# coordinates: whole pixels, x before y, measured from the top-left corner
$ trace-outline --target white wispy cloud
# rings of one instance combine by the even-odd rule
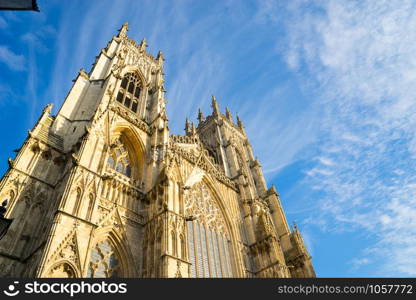
[[[25,70],[25,64],[24,66],[25,61],[25,57],[22,55],[17,54],[8,48],[10,47],[0,45],[0,62],[1,62],[7,65],[11,70],[16,71],[21,71]]]
[[[8,24],[6,20],[2,17],[0,17],[0,29],[4,29],[8,27]]]
[[[370,260],[368,258],[364,257],[365,258],[353,259],[351,262],[351,269],[354,271],[370,263]]]
[[[364,256],[371,252],[374,257],[371,262],[364,258],[359,258],[353,264],[356,269],[373,262],[380,276],[407,276],[416,274],[416,262],[413,258],[416,254],[416,179],[414,172],[416,164],[416,138],[414,129],[416,125],[416,59],[414,54],[416,50],[416,3],[412,1],[403,1],[399,4],[389,1],[318,1],[314,7],[304,1],[293,1],[288,10],[291,16],[286,23],[288,47],[284,51],[287,65],[303,79],[305,85],[314,86],[319,96],[315,101],[322,105],[324,112],[321,117],[316,162],[306,173],[312,186],[319,187],[324,197],[318,202],[320,226],[327,231],[329,223],[332,230],[366,230],[375,241],[362,251]]]

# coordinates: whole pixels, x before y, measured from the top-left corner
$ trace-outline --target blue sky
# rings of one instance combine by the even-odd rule
[[[138,41],[145,37],[149,43],[148,51],[155,54],[160,50],[164,51],[168,110],[171,132],[182,133],[185,117],[195,120],[198,107],[209,113],[211,94],[215,94],[223,110],[227,105],[235,117],[238,112],[244,123],[255,152],[262,164],[268,183],[277,185],[289,222],[297,221],[310,250],[317,274],[322,277],[416,276],[416,173],[416,115],[416,1],[231,1],[184,1],[46,1],[38,0],[41,13],[31,12],[0,12],[0,122],[1,126],[0,153],[0,172],[7,170],[7,157],[14,155],[13,149],[19,148],[45,105],[54,102],[54,112],[60,106],[80,68],[89,70],[96,56],[124,22],[129,21],[129,35]]]

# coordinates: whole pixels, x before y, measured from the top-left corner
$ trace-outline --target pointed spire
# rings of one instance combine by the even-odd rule
[[[226,107],[226,115],[227,119],[229,119],[232,123],[233,120],[232,115],[228,107]]]
[[[43,113],[48,113],[46,114],[50,115],[53,107],[53,104],[48,104],[48,106],[47,104],[43,110]]]
[[[278,196],[278,193],[276,188],[274,184],[272,184],[272,185],[269,191],[271,191],[269,192]]]
[[[118,38],[119,37],[125,37],[127,36],[128,26],[128,22],[125,22],[119,30]]]
[[[198,115],[197,120],[198,118],[199,123],[203,122],[205,119],[201,110],[199,108],[198,111]]]
[[[161,64],[162,64],[165,59],[164,60],[163,52],[159,50],[157,55],[156,59],[160,65]]]
[[[298,231],[298,227],[295,221],[293,221],[293,231]]]
[[[213,114],[214,116],[218,116],[219,114],[219,106],[216,99],[214,95],[212,95],[212,104]]]
[[[185,125],[185,134],[188,135],[190,131],[190,123],[188,119],[189,118],[186,118]]]
[[[237,114],[237,123],[238,127],[240,127],[241,130],[242,128],[243,130],[244,126],[241,120]]]
[[[145,51],[148,45],[146,40],[147,39],[143,38],[139,46],[141,51]]]
[[[194,135],[192,136],[196,135],[196,128],[194,124],[194,122],[192,122],[191,125],[191,135]]]

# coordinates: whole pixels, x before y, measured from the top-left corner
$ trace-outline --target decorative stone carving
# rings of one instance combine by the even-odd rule
[[[59,264],[50,270],[49,275],[50,278],[74,278],[76,277],[74,269],[67,263],[63,262],[64,263]]]

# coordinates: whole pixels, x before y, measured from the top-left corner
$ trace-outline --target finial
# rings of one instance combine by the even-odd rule
[[[160,50],[159,50],[157,55],[156,60],[160,61],[164,61],[165,60],[163,54],[164,53]]]
[[[298,231],[298,229],[297,225],[295,221],[293,221],[293,227],[294,231]]]
[[[186,118],[185,125],[185,134],[188,135],[190,131],[190,123],[188,119],[189,118]]]
[[[147,46],[147,42],[145,38],[143,38],[139,46],[140,46],[140,50],[143,51],[145,51],[148,45]]]
[[[199,123],[203,122],[205,118],[204,117],[202,112],[199,108],[198,110],[198,115],[197,120],[198,118]]]
[[[81,68],[79,72],[79,76],[80,76],[86,79],[89,79],[89,76],[87,72],[86,72],[84,68]]]
[[[125,37],[127,36],[128,26],[128,22],[125,22],[122,26],[119,31],[118,37]]]
[[[191,121],[191,135],[194,135],[192,136],[196,135],[196,128],[193,121],[192,123]]]
[[[277,195],[278,195],[277,190],[274,184],[273,183],[270,189],[271,192]]]
[[[214,95],[212,95],[212,105],[213,113],[215,116],[219,115],[219,106],[216,99]]]
[[[237,124],[242,130],[244,127],[244,126],[239,116],[237,114]]]
[[[43,113],[47,113],[50,114],[52,110],[53,106],[53,104],[47,104],[43,110]]]
[[[226,115],[227,119],[228,119],[232,122],[233,121],[231,112],[230,111],[228,107],[226,107]]]

